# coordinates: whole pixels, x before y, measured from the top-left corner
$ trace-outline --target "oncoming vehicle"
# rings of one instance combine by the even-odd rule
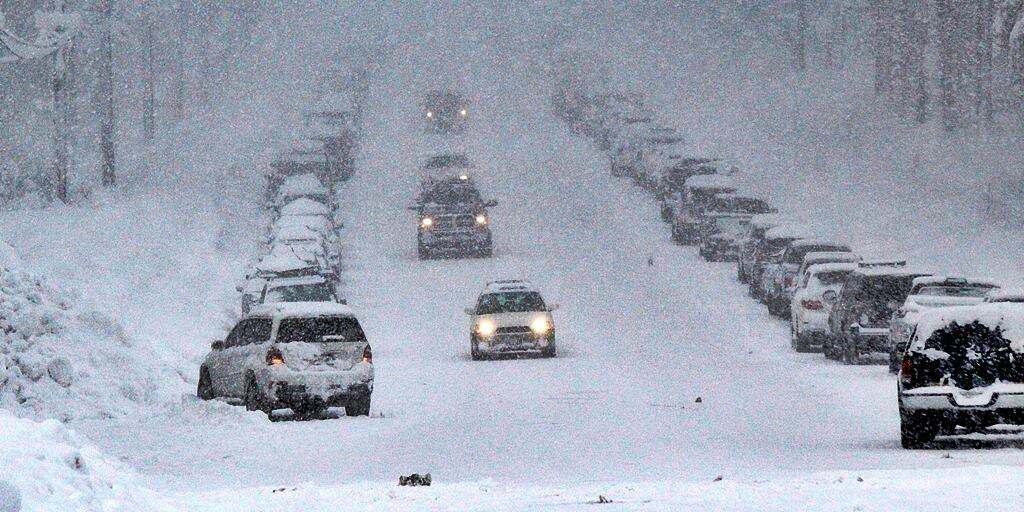
[[[436,134],[460,134],[465,132],[469,114],[469,101],[460,91],[448,89],[436,89],[428,92],[424,98],[423,111],[427,131]]]
[[[990,293],[998,288],[995,283],[985,280],[948,276],[929,276],[915,279],[908,296],[902,305],[892,316],[890,327],[890,341],[889,368],[890,372],[896,372],[918,318],[923,311],[933,308],[977,304],[983,302]]]
[[[1005,302],[932,309],[921,313],[908,349],[901,359],[898,381],[898,402],[900,414],[900,435],[902,447],[909,449],[921,448],[937,436],[979,432],[996,425],[1024,425],[1024,367],[1020,363],[1024,355],[1024,303]]]
[[[847,277],[858,266],[854,262],[831,262],[811,265],[802,272],[790,303],[790,327],[791,347],[798,352],[806,352],[824,346],[824,341],[828,334],[828,318],[833,305],[837,301],[838,293]]]
[[[858,364],[870,359],[888,360],[890,349],[890,324],[892,315],[906,299],[909,294],[914,279],[930,275],[930,273],[907,268],[904,263],[899,266],[873,266],[860,263],[858,269],[851,273],[844,284],[836,304],[830,314],[830,331],[834,336],[827,340],[823,350],[827,357],[839,359],[848,364]]]
[[[418,212],[417,251],[419,259],[429,259],[438,254],[466,255],[480,257],[491,257],[493,253],[493,244],[489,213],[486,209],[497,205],[496,201],[483,201],[473,183],[456,178],[427,189],[421,196],[420,203],[409,208]]]
[[[366,336],[349,306],[327,302],[317,303],[282,303],[259,306],[239,321],[223,341],[214,341],[200,368],[197,394],[203,401],[222,397],[242,400],[248,410],[261,411],[271,416],[276,409],[288,408],[301,417],[316,417],[328,407],[344,407],[348,416],[365,416],[369,414],[374,378],[372,352]]]
[[[471,355],[474,360],[501,355],[538,355],[544,357],[556,357],[555,329],[551,312],[558,308],[556,304],[546,304],[540,293],[527,282],[519,280],[501,280],[488,283],[474,306],[464,310],[470,317],[470,333]]]

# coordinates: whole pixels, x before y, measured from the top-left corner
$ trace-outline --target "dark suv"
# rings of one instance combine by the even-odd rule
[[[409,208],[419,213],[417,239],[418,255],[420,259],[429,259],[438,254],[467,255],[479,257],[490,257],[492,253],[492,236],[487,208],[496,206],[496,201],[483,201],[476,187],[471,181],[454,178],[433,183],[424,190],[416,205]]]
[[[847,364],[857,364],[869,358],[887,362],[890,350],[890,321],[893,314],[906,300],[915,278],[931,275],[930,273],[906,268],[905,263],[879,265],[863,264],[848,276],[830,314],[829,321],[830,336],[825,340],[824,353],[827,358],[840,360]]]
[[[664,222],[671,222],[673,215],[673,208],[676,197],[684,192],[686,179],[694,175],[713,174],[717,171],[714,163],[718,160],[711,158],[683,158],[676,161],[673,166],[664,170],[660,178],[655,192],[660,205],[661,217]]]

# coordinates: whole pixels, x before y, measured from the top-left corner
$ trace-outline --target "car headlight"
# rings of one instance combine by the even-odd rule
[[[465,109],[461,109],[459,113],[460,115],[464,117],[467,116],[467,110]]]
[[[431,111],[427,111],[426,116],[429,119],[433,118],[433,112]]]
[[[429,217],[424,217],[421,221],[421,227],[426,228],[430,228],[433,224],[433,219]]]
[[[460,176],[459,174],[459,179],[462,181],[468,181],[469,177],[467,174],[461,174]]]
[[[551,322],[545,317],[537,317],[531,322],[530,327],[531,331],[538,335],[542,335],[545,334],[551,330]]]
[[[475,216],[475,220],[476,224],[481,225],[486,225],[488,221],[487,216],[483,214],[479,214]]]
[[[493,335],[496,331],[496,325],[492,320],[483,319],[478,322],[476,328],[478,334],[483,337],[489,337]]]

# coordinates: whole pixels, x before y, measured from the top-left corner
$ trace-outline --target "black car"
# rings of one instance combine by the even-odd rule
[[[840,360],[847,364],[857,364],[868,359],[888,360],[890,349],[890,322],[893,314],[904,302],[908,296],[915,278],[932,275],[928,272],[906,268],[905,263],[880,265],[863,264],[848,276],[829,316],[829,333],[823,348],[826,357]]]
[[[496,200],[484,201],[473,182],[456,178],[437,182],[424,189],[417,203],[410,208],[418,213],[417,249],[419,259],[429,259],[437,255],[492,257],[493,245],[488,209],[497,205]]]

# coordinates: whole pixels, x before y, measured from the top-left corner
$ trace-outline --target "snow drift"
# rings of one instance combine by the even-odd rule
[[[51,419],[41,422],[18,418],[8,411],[0,410],[0,483],[0,512],[39,511],[55,512],[68,511],[80,512],[99,511],[152,511],[175,510],[162,502],[156,494],[138,485],[134,475],[117,462],[103,455],[57,421]]]
[[[154,378],[171,378],[153,362],[154,356],[135,344],[118,323],[102,313],[76,306],[76,296],[52,285],[43,277],[20,270],[17,259],[10,247],[0,243],[0,355],[0,408],[9,409],[19,416],[39,418],[57,418],[63,421],[91,417],[108,417],[126,414],[137,409],[140,405],[154,401],[158,394]]]

